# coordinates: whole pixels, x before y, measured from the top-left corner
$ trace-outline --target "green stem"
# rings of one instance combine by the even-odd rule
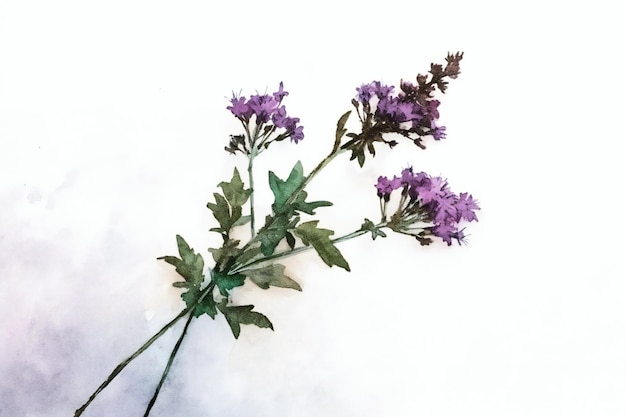
[[[253,261],[247,264],[238,267],[229,272],[229,274],[233,274],[237,273],[254,265],[266,262],[272,260],[284,258],[289,257],[308,250],[313,249],[313,246],[302,246],[297,248],[281,252],[275,253],[269,256],[259,259]],[[331,240],[332,244],[340,243],[348,240],[362,235],[368,233],[367,230],[358,230],[345,235]],[[385,225],[381,223],[375,227],[382,227]]]
[[[254,189],[253,162],[257,151],[256,147],[253,147],[250,152],[249,157],[248,169],[249,185],[251,190],[249,199],[250,203],[250,221],[251,239],[254,239],[256,235],[254,205],[255,207],[254,200],[255,191]]]
[[[187,330],[193,318],[193,314],[189,314],[189,318],[188,318],[182,333],[177,342],[169,358],[160,380],[155,390],[154,394],[149,403],[143,417],[148,417],[152,408],[155,403],[164,382],[168,374],[174,359],[180,347],[185,336],[186,336]]]
[[[140,355],[170,328],[196,306],[194,305],[185,309],[177,316],[152,337],[130,356],[119,364],[89,398],[86,403],[76,410],[74,417],[79,417],[102,390],[104,390],[123,369],[131,362]]]

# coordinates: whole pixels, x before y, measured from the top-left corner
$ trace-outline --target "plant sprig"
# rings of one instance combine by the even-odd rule
[[[446,128],[438,124],[440,103],[435,97],[436,90],[445,93],[449,80],[459,76],[462,52],[446,56],[446,65],[432,64],[428,75],[418,74],[415,85],[401,80],[400,91],[377,80],[356,88],[357,94],[351,102],[355,110],[346,111],[338,120],[331,150],[306,176],[302,163],[298,160],[284,180],[273,171],[268,171],[268,186],[273,195],[270,214],[265,217],[263,226],[257,229],[255,206],[256,185],[253,162],[271,147],[287,139],[296,144],[305,138],[299,118],[289,116],[283,101],[287,94],[281,82],[277,91],[271,94],[258,94],[247,97],[233,95],[227,108],[241,123],[243,132],[231,136],[225,150],[232,154],[243,154],[247,159],[248,189],[236,167],[230,180],[218,183],[221,192],[213,192],[213,201],[206,203],[218,225],[209,229],[222,237],[221,247],[207,249],[213,260],[213,267],[208,267],[203,255],[192,249],[182,236],[176,235],[178,256],[165,256],[157,258],[173,266],[182,279],[172,285],[180,289],[185,308],[126,360],[121,362],[74,415],[79,417],[97,396],[130,363],[183,318],[188,318],[144,415],[149,415],[193,319],[206,315],[213,319],[222,314],[236,340],[240,335],[244,324],[275,330],[272,322],[252,305],[238,305],[235,290],[249,280],[263,290],[276,287],[302,291],[300,284],[288,274],[280,260],[312,249],[326,265],[350,271],[351,267],[337,246],[341,242],[369,234],[373,240],[386,237],[392,232],[413,237],[422,245],[430,244],[436,236],[449,245],[454,241],[464,242],[465,236],[460,224],[477,220],[478,203],[467,193],[453,194],[445,180],[406,167],[399,176],[380,176],[375,186],[382,219],[377,223],[365,218],[354,231],[339,237],[334,237],[334,231],[320,225],[320,220],[315,218],[317,209],[329,207],[333,204],[326,200],[309,201],[306,188],[325,167],[346,151],[362,167],[366,161],[366,153],[375,158],[377,142],[394,149],[398,143],[397,138],[406,138],[422,149],[428,136],[438,141],[446,137]],[[246,242],[233,238],[235,229],[249,225],[249,237]],[[354,111],[361,127],[351,131],[347,126]],[[392,202],[397,202],[396,210],[389,210]]]

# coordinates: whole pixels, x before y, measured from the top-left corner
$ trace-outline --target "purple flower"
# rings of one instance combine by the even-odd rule
[[[260,124],[268,122],[273,112],[278,109],[278,101],[274,99],[274,97],[267,95],[255,95],[250,97],[250,99],[247,104],[255,115],[257,124]]]
[[[378,192],[377,193],[380,198],[384,198],[385,201],[389,201],[390,195],[393,191],[402,186],[402,179],[395,176],[390,181],[387,177],[379,176],[377,184],[375,186]]]
[[[450,246],[452,245],[452,239],[456,239],[459,244],[465,243],[463,230],[458,230],[456,226],[452,224],[440,224],[431,229],[434,235],[439,237]]]
[[[288,95],[289,93],[283,89],[283,82],[281,81],[279,85],[279,87],[278,91],[274,92],[273,95],[274,99],[280,103],[284,97]]]
[[[446,137],[446,132],[445,134],[446,127],[444,126],[434,126],[431,131],[431,133],[434,139],[438,141],[438,140],[445,139]]]
[[[359,87],[356,88],[357,92],[357,97],[359,101],[363,104],[365,104],[369,102],[373,95],[373,88],[371,84],[364,84]]]
[[[370,99],[376,96],[381,100],[384,98],[389,96],[394,89],[394,86],[388,86],[383,84],[379,81],[374,81],[368,84],[364,84],[356,88],[357,92],[357,97],[359,101],[363,104],[368,103]]]
[[[242,120],[249,118],[248,111],[249,113],[249,107],[246,103],[246,97],[234,97],[230,100],[232,105],[227,107],[231,112],[234,116]]]
[[[296,144],[304,138],[303,128],[302,126],[298,126],[290,132],[290,140]]]
[[[436,120],[439,119],[440,114],[439,113],[438,108],[440,104],[440,101],[436,100],[431,100],[426,103],[426,110],[432,120]]]
[[[280,106],[272,115],[272,121],[277,128],[285,128],[289,121],[289,119],[287,116],[286,110],[285,106]]]
[[[458,215],[458,220],[464,219],[470,222],[473,221],[478,221],[475,211],[480,209],[476,201],[474,201],[473,196],[467,193],[460,193],[459,198],[456,204]]]

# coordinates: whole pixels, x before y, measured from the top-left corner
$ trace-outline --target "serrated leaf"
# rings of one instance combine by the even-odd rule
[[[228,261],[233,258],[239,255],[241,250],[238,246],[239,240],[228,239],[223,245],[222,247],[217,249],[213,248],[209,248],[208,250],[212,255],[215,262],[216,262],[215,269],[219,270],[223,270]]]
[[[245,276],[241,274],[236,274],[230,275],[212,270],[212,278],[218,288],[219,291],[222,296],[227,297],[229,293],[232,289],[243,285],[245,281]]]
[[[387,237],[387,235],[370,220],[366,218],[361,226],[360,230],[365,231],[371,232],[372,236],[372,239],[375,240],[377,236],[378,237]]]
[[[268,257],[272,254],[279,243],[286,235],[288,229],[292,227],[288,219],[285,215],[281,215],[274,218],[268,216],[267,224],[270,224],[270,226],[262,230],[257,237],[261,244],[260,248],[263,255]]]
[[[351,271],[349,265],[339,250],[332,242],[329,237],[334,234],[333,230],[317,228],[318,220],[306,222],[298,226],[294,231],[297,236],[300,237],[305,245],[311,244],[323,261],[329,266],[336,265],[348,271]]]
[[[280,264],[271,264],[260,268],[245,270],[240,272],[249,278],[258,286],[263,289],[267,289],[271,286],[294,289],[299,291],[303,291],[300,285],[289,277],[284,274],[285,266]]]
[[[190,287],[189,287],[188,291],[181,293],[181,297],[188,307],[189,307],[195,303],[198,299],[201,293],[200,286],[192,286]]]
[[[215,218],[221,226],[221,231],[226,234],[230,229],[234,222],[231,220],[231,216],[230,207],[225,197],[218,193],[213,193],[216,203],[207,202],[207,207],[211,210]],[[214,228],[210,230],[216,231],[219,230]]]
[[[266,231],[258,238],[261,240],[261,244],[260,249],[264,256],[269,256],[273,254],[277,246],[280,242],[286,235],[287,229],[285,228],[275,228]]]
[[[299,160],[294,166],[287,180],[281,180],[273,171],[269,171],[269,184],[275,198],[275,200],[272,206],[273,211],[277,214],[281,213],[284,208],[286,203],[295,191],[304,183],[305,179],[301,162]]]
[[[245,189],[240,177],[238,170],[235,168],[231,182],[222,182],[219,184],[224,194],[214,193],[215,203],[207,202],[207,207],[212,211],[214,216],[220,225],[220,228],[213,228],[209,230],[228,236],[232,227],[244,224],[251,220],[249,216],[242,217],[242,207],[248,199],[252,191],[249,189]]]
[[[232,208],[238,207],[242,207],[246,202],[251,194],[252,190],[248,189],[244,189],[244,184],[241,180],[241,177],[236,167],[234,170],[233,176],[230,182],[222,182],[218,185],[223,189],[224,196]]]
[[[273,330],[273,326],[269,319],[263,314],[253,311],[254,305],[236,306],[227,306],[224,304],[218,304],[218,308],[224,315],[236,339],[239,337],[241,329],[240,324],[253,324],[260,328],[269,328]]]
[[[212,296],[212,294],[209,294],[203,298],[196,306],[193,312],[195,317],[199,317],[204,314],[209,315],[213,320],[217,314],[217,306],[215,301]]]
[[[176,270],[185,280],[185,282],[176,282],[172,285],[177,288],[187,288],[187,290],[181,294],[181,298],[184,300],[188,307],[197,301],[201,291],[201,287],[204,281],[204,261],[201,255],[195,253],[181,236],[176,235],[180,257],[166,256],[157,258],[175,266]]]
[[[172,256],[163,256],[156,259],[162,260],[174,266],[176,270],[176,272],[184,278],[186,282],[192,285],[200,285],[204,279],[204,261],[201,255],[194,252],[180,235],[176,235],[180,258]]]
[[[320,207],[325,207],[334,205],[330,202],[326,201],[322,201],[306,202],[305,200],[308,195],[305,191],[301,191],[298,195],[294,201],[292,206],[294,210],[297,210],[311,215],[315,214],[314,210]]]

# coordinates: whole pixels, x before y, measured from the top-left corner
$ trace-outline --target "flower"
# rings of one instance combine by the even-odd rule
[[[387,177],[379,176],[377,184],[375,186],[378,191],[378,196],[388,202],[392,191],[401,187],[402,183],[402,179],[395,176],[390,181]]]
[[[273,95],[274,99],[278,101],[279,103],[282,102],[282,99],[289,94],[287,91],[284,91],[283,86],[283,82],[281,81],[279,85],[279,87],[278,91],[273,93]]]
[[[246,102],[246,97],[234,97],[230,100],[231,102],[231,106],[228,106],[227,109],[230,110],[233,115],[241,120],[249,118],[248,111],[249,113],[249,107]]]

